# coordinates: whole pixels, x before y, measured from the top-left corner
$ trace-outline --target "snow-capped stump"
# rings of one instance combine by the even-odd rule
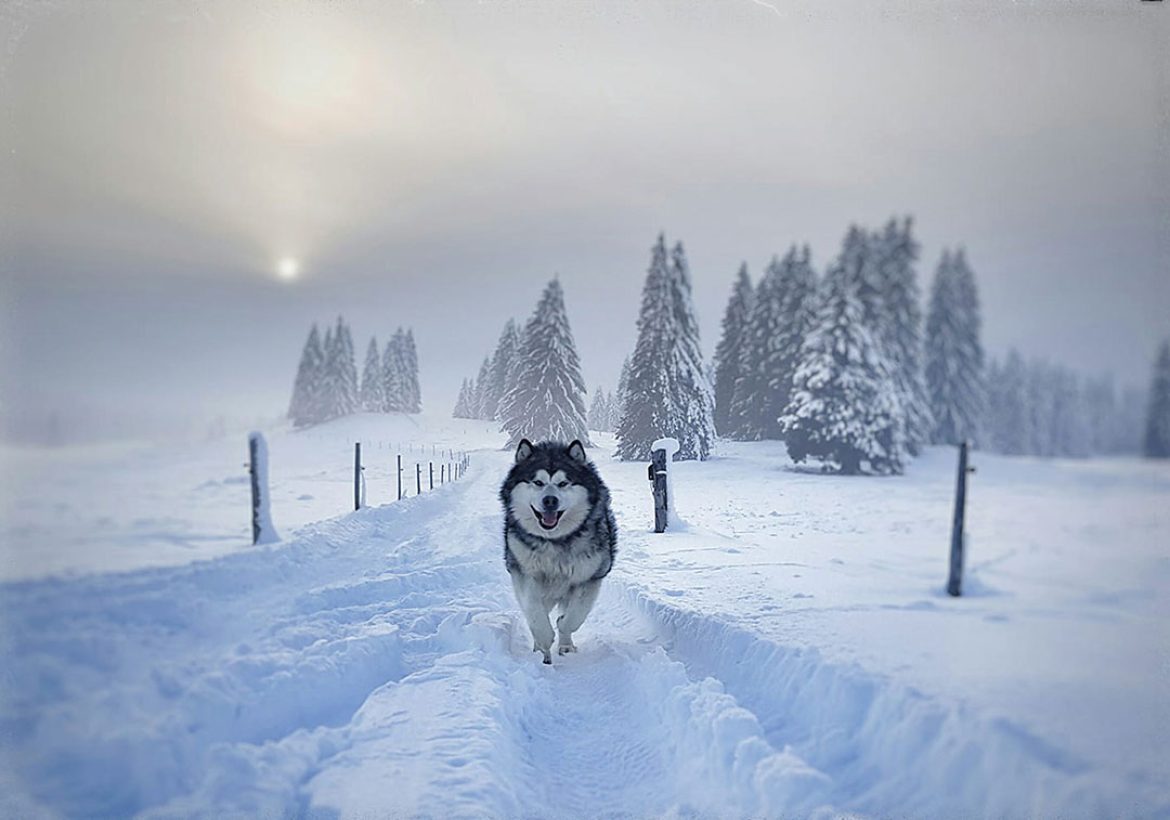
[[[253,544],[261,544],[274,543],[280,540],[272,522],[268,482],[268,454],[267,445],[263,435],[258,432],[251,432],[249,436],[249,445],[252,506],[252,522]]]

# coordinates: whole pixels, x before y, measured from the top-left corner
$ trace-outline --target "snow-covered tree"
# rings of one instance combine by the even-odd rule
[[[348,327],[340,315],[332,332],[327,332],[324,347],[324,360],[321,383],[322,411],[321,416],[322,420],[335,418],[353,413],[358,408],[357,375],[352,338]]]
[[[697,321],[694,314],[689,272],[681,243],[676,245],[668,261],[664,237],[660,235],[654,247],[643,291],[642,307],[638,322],[638,337],[622,397],[624,408],[617,430],[619,456],[628,461],[649,459],[651,442],[663,436],[675,437],[681,445],[676,459],[707,459],[714,441],[713,391],[701,359]]]
[[[471,397],[471,410],[473,419],[493,420],[493,411],[487,407],[490,402],[490,386],[491,360],[486,356],[482,362],[477,377],[474,382],[474,391]]]
[[[297,428],[316,423],[322,419],[321,410],[321,386],[324,363],[324,354],[317,325],[314,323],[305,344],[294,383],[293,393],[288,413],[290,419]]]
[[[1034,439],[1032,410],[1029,405],[1028,370],[1020,354],[1013,347],[1003,363],[992,362],[988,372],[988,385],[986,426],[987,446],[991,450],[1010,455],[1031,454]]]
[[[931,437],[934,427],[927,395],[922,363],[922,313],[915,265],[920,248],[912,233],[912,221],[908,216],[900,223],[890,218],[882,232],[871,237],[871,246],[875,251],[879,285],[881,289],[883,314],[878,327],[879,337],[893,377],[902,412],[907,448],[912,455],[917,455]]]
[[[533,314],[526,324],[516,366],[525,376],[517,379],[503,401],[502,426],[509,435],[508,448],[514,448],[524,437],[536,441],[552,439],[568,442],[577,439],[589,446],[584,404],[585,386],[580,371],[580,364],[565,308],[562,287],[555,277],[547,286]]]
[[[814,327],[802,346],[801,359],[794,378],[792,398],[779,422],[790,456],[798,463],[811,456],[847,475],[859,473],[866,466],[877,472],[901,472],[904,453],[898,402],[880,344],[863,321],[862,283],[847,254],[842,254],[826,274]]]
[[[472,418],[471,409],[472,388],[467,378],[463,378],[457,400],[452,415],[455,418],[465,419]]]
[[[675,323],[678,330],[676,345],[678,356],[678,383],[683,401],[685,427],[678,439],[681,447],[676,459],[685,460],[694,459],[705,460],[710,455],[716,440],[714,421],[714,392],[709,373],[703,360],[698,320],[694,308],[691,278],[683,244],[679,240],[672,249],[669,270],[669,279]]]
[[[631,358],[628,354],[624,360],[619,376],[617,389],[611,398],[610,409],[612,422],[611,430],[616,432],[624,415],[631,368]]]
[[[490,375],[486,386],[482,388],[484,417],[490,420],[498,420],[502,399],[509,386],[508,375],[518,351],[520,339],[515,320],[509,319],[501,333],[494,353],[491,359]]]
[[[944,251],[932,287],[926,326],[925,376],[931,411],[935,424],[932,442],[944,444],[956,444],[964,440],[977,440],[984,402],[983,353],[980,337],[980,320],[978,298],[973,274],[967,263],[963,249],[953,253]]]
[[[407,404],[406,367],[404,356],[404,334],[400,326],[386,344],[383,354],[382,365],[384,392],[384,411],[389,412],[405,412]]]
[[[1149,400],[1143,446],[1143,454],[1149,458],[1170,458],[1170,341],[1165,341],[1161,346],[1154,367],[1149,392]]]
[[[754,295],[745,261],[740,267],[722,322],[722,335],[714,354],[715,426],[720,435],[729,435],[735,424],[730,413],[736,382],[739,375],[744,336]]]
[[[361,409],[367,412],[382,412],[385,404],[384,384],[383,380],[381,358],[376,338],[372,337],[369,342],[361,379],[361,384],[359,397]]]
[[[405,380],[405,405],[404,409],[406,413],[416,414],[421,412],[421,392],[417,349],[412,328],[408,328],[403,339],[403,356]]]
[[[785,410],[790,399],[793,379],[800,358],[802,346],[811,328],[816,310],[816,278],[811,266],[810,253],[807,246],[799,250],[794,244],[782,260],[774,257],[767,267],[758,287],[745,331],[738,378],[736,382],[731,411],[735,437],[743,440],[776,439],[782,437],[778,419]]]
[[[607,397],[604,389],[599,387],[593,395],[587,416],[587,425],[591,431],[608,432],[612,430],[610,417],[611,413],[610,401]]]

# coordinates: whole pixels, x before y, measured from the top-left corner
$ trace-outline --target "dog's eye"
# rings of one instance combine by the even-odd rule
[[[557,484],[558,489],[559,488],[563,488],[562,489],[568,486],[569,482],[567,481],[562,481]]]
[[[543,487],[545,484],[545,482],[538,480],[534,480],[533,482],[534,486],[539,487]]]

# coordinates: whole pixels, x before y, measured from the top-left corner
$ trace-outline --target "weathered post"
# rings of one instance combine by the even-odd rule
[[[434,489],[433,461],[429,461],[429,489],[432,490]]]
[[[440,485],[442,486],[445,482],[445,475],[446,465],[442,464],[440,467]]]
[[[654,503],[655,527],[655,533],[661,533],[665,531],[668,520],[667,469],[667,458],[665,449],[660,448],[652,451],[652,460],[648,472],[648,477],[652,483],[652,491]]]
[[[964,562],[964,527],[967,474],[974,472],[974,467],[968,467],[968,441],[963,441],[960,445],[951,543],[949,575],[947,585],[947,593],[955,598],[961,595],[962,574]]]
[[[354,499],[355,511],[361,509],[361,475],[362,471],[361,462],[361,442],[355,442],[354,461]]]
[[[397,454],[397,496],[398,500],[401,500],[403,496],[402,483],[402,458],[401,454]]]
[[[280,541],[272,522],[268,486],[267,446],[262,433],[254,432],[249,435],[249,469],[251,482],[252,526],[253,545]]]

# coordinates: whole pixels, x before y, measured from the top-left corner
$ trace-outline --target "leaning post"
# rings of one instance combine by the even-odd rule
[[[949,572],[947,587],[948,594],[954,597],[960,596],[964,561],[964,527],[967,475],[974,472],[974,467],[968,467],[968,456],[969,444],[965,439],[959,446],[959,459],[956,486],[956,494],[952,530]]]
[[[402,483],[402,458],[401,454],[397,454],[397,496],[398,500],[401,500],[403,496]]]
[[[354,507],[355,511],[361,509],[361,446],[360,442],[355,442],[354,459]]]
[[[251,517],[253,545],[280,541],[272,522],[268,483],[268,464],[266,441],[260,432],[252,432],[249,436],[249,466],[251,489],[252,515]]]

